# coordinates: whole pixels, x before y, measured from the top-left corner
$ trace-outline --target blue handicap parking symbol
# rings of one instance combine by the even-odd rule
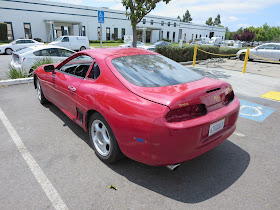
[[[104,15],[104,11],[98,11],[98,23],[104,23],[104,17],[105,19]]]
[[[270,115],[275,111],[275,109],[261,105],[243,100],[240,99],[240,109],[239,116],[252,120],[259,122],[261,122],[263,121]]]

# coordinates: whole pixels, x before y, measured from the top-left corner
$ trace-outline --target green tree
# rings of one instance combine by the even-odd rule
[[[181,19],[179,15],[177,18],[181,23]]]
[[[209,17],[209,18],[206,22],[205,24],[211,26],[213,25],[213,22],[212,17]]]
[[[136,25],[142,20],[144,16],[151,12],[156,6],[156,4],[160,2],[161,1],[165,2],[166,4],[170,2],[170,0],[122,0],[122,3],[123,5],[126,9],[126,16],[130,19],[133,32],[133,47],[136,47],[137,36]]]
[[[233,38],[234,33],[229,31],[228,27],[225,27],[226,31],[225,35],[225,39],[232,40]]]
[[[213,25],[217,26],[221,24],[220,15],[221,14],[218,14],[214,21]]]
[[[187,22],[188,23],[192,21],[191,14],[190,15],[189,10],[187,10],[183,16],[182,21],[183,22]]]

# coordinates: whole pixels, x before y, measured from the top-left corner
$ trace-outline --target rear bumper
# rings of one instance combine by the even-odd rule
[[[238,118],[240,103],[236,97],[229,105],[207,114],[207,115],[188,121],[176,123],[167,123],[163,117],[155,120],[151,133],[150,148],[150,157],[146,164],[153,165],[169,165],[187,161],[208,151],[215,147],[224,141],[235,131],[237,118]],[[210,136],[208,136],[210,124],[214,123],[225,118],[224,128],[220,131]]]

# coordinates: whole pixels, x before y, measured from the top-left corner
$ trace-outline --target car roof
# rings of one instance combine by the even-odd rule
[[[29,48],[36,50],[46,49],[53,48],[65,49],[70,51],[74,51],[69,49],[68,49],[64,47],[52,45],[36,45],[34,46],[30,46]]]
[[[95,49],[92,49],[81,51],[95,58],[104,59],[109,56],[115,56],[117,57],[134,55],[149,54],[158,54],[153,52],[138,48],[99,48]]]

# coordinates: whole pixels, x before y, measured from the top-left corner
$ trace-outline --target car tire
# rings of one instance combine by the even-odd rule
[[[83,45],[80,49],[80,51],[86,50],[86,47],[84,46]]]
[[[36,83],[37,95],[40,102],[42,104],[48,103],[48,101],[45,97],[42,90],[39,79],[37,78],[39,77],[35,77],[36,79]]]
[[[14,52],[13,51],[11,48],[7,48],[6,50],[5,48],[5,54],[10,55]]]
[[[241,54],[239,57],[240,60],[244,61],[245,59],[245,54]]]
[[[122,153],[119,147],[116,139],[111,128],[105,119],[102,115],[98,113],[95,113],[91,115],[89,122],[89,130],[90,144],[98,158],[105,163],[109,164],[117,161],[122,157]]]

